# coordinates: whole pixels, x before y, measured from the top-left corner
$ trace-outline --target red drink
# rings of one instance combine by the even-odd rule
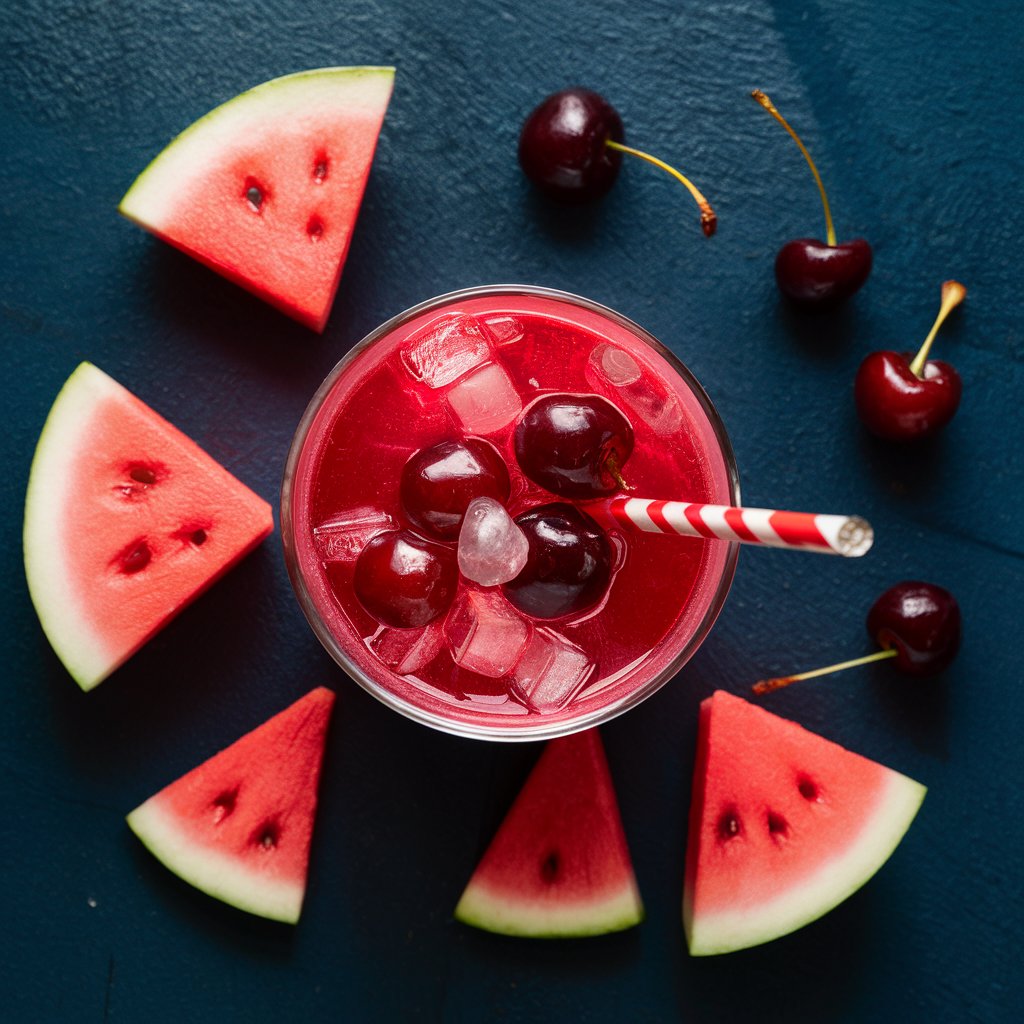
[[[531,739],[555,735],[594,725],[638,703],[674,674],[702,641],[722,605],[736,564],[736,544],[647,534],[624,534],[609,526],[612,576],[597,602],[579,612],[546,620],[519,612],[501,586],[483,587],[461,576],[441,595],[444,608],[425,624],[406,629],[383,623],[354,592],[357,557],[375,536],[413,527],[398,492],[404,466],[416,453],[446,441],[483,438],[505,461],[511,486],[505,506],[513,517],[557,500],[594,513],[600,501],[559,498],[526,478],[516,460],[512,434],[524,408],[549,393],[602,396],[623,413],[635,432],[635,449],[620,471],[636,495],[738,505],[736,469],[725,431],[705,394],[681,364],[649,334],[609,309],[564,293],[516,286],[497,286],[454,293],[416,307],[379,328],[339,363],[307,408],[288,459],[283,492],[282,525],[289,571],[306,615],[328,651],[361,684],[394,709],[446,731],[494,739]],[[431,539],[450,552],[453,557],[458,541]]]

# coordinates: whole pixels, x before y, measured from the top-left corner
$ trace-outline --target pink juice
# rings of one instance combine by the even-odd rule
[[[496,286],[447,295],[402,314],[368,337],[336,367],[313,400],[296,435],[285,472],[282,525],[290,574],[307,617],[328,651],[361,684],[394,709],[446,731],[494,739],[529,739],[555,735],[594,725],[634,705],[669,679],[697,648],[721,607],[735,567],[736,544],[626,532],[601,518],[602,501],[558,498],[525,477],[516,461],[512,433],[525,406],[546,393],[596,394],[615,404],[633,426],[636,447],[621,470],[634,495],[733,505],[739,500],[734,463],[724,430],[707,397],[681,364],[649,334],[609,309],[564,293],[514,286]],[[482,437],[504,457],[512,485],[506,508],[512,516],[554,501],[567,501],[595,518],[607,531],[614,555],[611,582],[596,605],[558,619],[532,618],[508,603],[500,586],[484,587],[460,576],[452,605],[423,627],[397,628],[383,624],[366,610],[353,589],[356,560],[366,543],[383,532],[412,528],[398,495],[403,466],[416,452],[444,441]]]

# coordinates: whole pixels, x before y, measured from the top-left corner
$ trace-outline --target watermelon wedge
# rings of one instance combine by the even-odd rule
[[[316,331],[322,331],[331,308],[356,221],[382,122],[393,89],[394,67],[351,67],[311,70],[275,79],[249,90],[211,111],[175,138],[138,177],[118,206],[125,216]]]
[[[237,908],[268,918],[294,924],[299,918],[304,898],[324,743],[335,694],[321,686],[154,795],[127,816],[129,826],[152,853],[174,873],[197,888]]]
[[[861,887],[887,860],[910,825],[924,797],[926,788],[914,781],[739,698],[720,691],[702,703],[690,820],[684,891],[684,921],[690,955],[718,954],[753,946],[787,934],[820,917]]]
[[[27,489],[23,539],[26,580],[42,626],[60,660],[84,690],[90,690],[124,662],[175,615],[272,532],[273,522],[270,505],[248,489],[177,429],[97,367],[83,362],[68,379],[52,406],[37,445]]]
[[[471,878],[455,910],[456,919],[482,929],[508,935],[552,938],[594,935],[626,929],[642,921],[643,910],[604,751],[598,729],[550,740]]]

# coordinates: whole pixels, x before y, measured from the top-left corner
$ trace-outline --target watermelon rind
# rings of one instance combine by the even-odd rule
[[[36,446],[26,492],[23,537],[24,564],[29,591],[43,630],[60,661],[83,690],[91,690],[119,667],[174,616],[255,547],[274,529],[270,505],[244,486],[194,442],[103,371],[85,361],[72,372],[53,402]],[[92,462],[102,462],[106,453],[86,449],[90,427],[110,403],[137,410],[137,415],[162,442],[174,448],[204,475],[204,482],[213,481],[224,490],[224,515],[239,514],[231,529],[240,546],[221,549],[206,545],[208,574],[188,592],[177,596],[175,604],[160,609],[159,619],[147,623],[149,631],[128,648],[112,647],[90,616],[88,588],[79,590],[69,561],[74,543],[74,509],[82,509],[86,496],[75,492],[76,468],[84,453]],[[140,610],[125,593],[124,617],[127,622]],[[97,537],[82,536],[84,544],[95,544]]]
[[[485,885],[471,882],[455,908],[455,918],[461,922],[483,930],[511,936],[535,938],[558,938],[595,936],[629,929],[643,922],[644,913],[639,891],[635,883],[624,885],[620,892],[607,898],[574,906],[562,907],[508,900],[497,893],[489,892]]]
[[[25,504],[23,547],[26,576],[31,596],[43,629],[56,654],[83,690],[92,689],[115,669],[101,640],[71,604],[72,599],[67,587],[67,576],[52,539],[60,536],[63,528],[59,518],[67,499],[66,488],[77,453],[76,444],[70,443],[98,405],[106,398],[119,393],[120,387],[113,379],[88,362],[82,362],[69,377],[56,397],[40,435],[31,466]]]
[[[708,956],[732,952],[769,942],[800,929],[825,915],[863,886],[886,863],[906,833],[919,810],[928,789],[905,775],[880,765],[874,765],[885,779],[875,796],[872,813],[860,822],[859,832],[851,843],[827,856],[796,885],[787,886],[773,896],[726,909],[707,910],[695,915],[689,863],[684,891],[683,918],[689,952],[692,956]],[[708,765],[697,764],[694,781],[694,817],[703,817],[704,796],[699,775]],[[779,719],[783,724],[815,737],[845,756],[865,760],[789,721]],[[712,700],[736,701],[740,699],[719,691],[702,705],[702,722]],[[696,854],[693,834],[688,859]],[[698,827],[691,817],[690,829]]]
[[[550,740],[506,815],[461,896],[454,913],[455,919],[479,929],[510,936],[550,939],[594,936],[628,929],[643,921],[643,907],[599,730],[591,729]],[[550,857],[556,865],[550,877],[543,868]]]
[[[309,112],[325,106],[351,116],[364,115],[380,123],[391,96],[395,74],[394,66],[328,67],[297,72],[264,82],[222,103],[178,134],[141,172],[120,201],[118,211],[128,219],[189,254],[317,331],[322,331],[330,308],[314,311],[299,309],[261,289],[260,282],[246,279],[242,268],[225,266],[164,231],[192,181],[202,180],[208,168],[223,155],[225,145],[257,134],[266,124],[277,121],[298,132]],[[338,265],[334,283],[335,289],[342,265]]]
[[[236,859],[211,849],[196,846],[187,833],[179,828],[174,818],[166,813],[157,799],[153,797],[126,816],[127,823],[150,852],[176,875],[199,890],[239,909],[268,919],[294,924],[299,920],[304,894],[304,886],[291,881],[268,879],[238,863]]]

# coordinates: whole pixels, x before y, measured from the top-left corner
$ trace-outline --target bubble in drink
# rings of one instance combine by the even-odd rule
[[[436,620],[421,629],[400,629],[383,626],[366,641],[368,647],[379,659],[401,676],[415,674],[428,664],[444,649],[446,642],[441,622]]]
[[[645,376],[641,365],[627,352],[611,344],[603,343],[593,348],[584,373],[588,383],[597,390],[606,393],[613,388],[613,399],[636,427],[636,420],[642,421],[660,434],[671,434],[683,428],[685,419],[683,407],[677,396],[667,389],[663,382],[649,374]]]
[[[524,335],[524,329],[521,321],[517,318],[507,315],[499,315],[485,318],[483,322],[492,341],[497,346],[501,346],[513,344],[521,340]]]
[[[448,615],[444,627],[454,660],[461,668],[492,678],[503,678],[516,666],[530,638],[531,626],[499,593],[465,591]]]
[[[588,655],[563,636],[550,629],[543,628],[535,630],[513,673],[513,687],[530,707],[541,713],[551,713],[564,707],[577,695],[594,672],[595,665]]]
[[[491,345],[482,323],[475,317],[461,313],[450,313],[438,318],[416,333],[401,348],[401,360],[411,376],[434,390],[451,384],[491,358]]]
[[[395,529],[397,525],[391,515],[379,509],[368,507],[358,507],[339,514],[313,528],[313,536],[318,556],[325,562],[353,560],[357,557],[367,542],[379,533]]]
[[[513,520],[500,502],[488,497],[481,497],[473,500],[468,506],[459,535],[458,565],[463,576],[483,586],[496,586],[514,579],[525,567],[529,552],[529,543],[524,532]]]
[[[463,378],[445,394],[445,400],[460,426],[469,434],[486,435],[501,429],[513,421],[522,412],[522,401],[519,394],[504,368],[499,363],[491,363]]]

